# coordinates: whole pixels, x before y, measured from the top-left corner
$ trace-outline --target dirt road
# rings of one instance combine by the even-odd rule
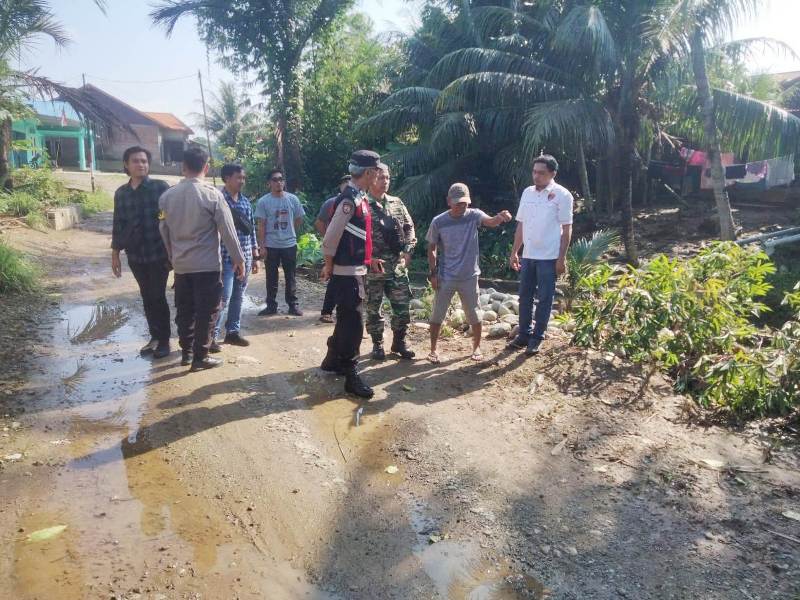
[[[19,383],[6,378],[0,399],[0,598],[29,599],[116,598],[423,599],[796,598],[800,592],[800,469],[793,440],[766,432],[766,423],[738,431],[700,425],[657,374],[646,382],[640,369],[603,354],[577,351],[557,328],[550,331],[545,354],[529,361],[503,350],[503,341],[486,341],[486,363],[472,364],[464,338],[445,340],[443,364],[365,361],[367,380],[376,386],[376,397],[364,405],[342,394],[342,381],[317,370],[330,327],[316,322],[321,286],[300,282],[306,317],[256,317],[264,275],[253,280],[243,322],[250,348],[224,348],[225,367],[190,375],[177,355],[154,364],[137,356],[145,328],[134,280],[127,270],[121,280],[111,279],[108,261],[109,215],[99,215],[81,230],[46,234],[19,228],[6,234],[13,244],[41,258],[61,293],[34,307],[25,327],[37,342]],[[426,330],[418,326],[413,339],[423,355]],[[35,541],[42,529],[66,525],[49,539]]]

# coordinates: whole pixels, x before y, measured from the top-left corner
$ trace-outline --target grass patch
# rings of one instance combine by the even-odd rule
[[[35,229],[40,231],[44,231],[47,227],[47,221],[46,217],[43,212],[39,210],[35,210],[26,214],[24,218],[25,222],[30,228]]]
[[[113,197],[102,190],[88,193],[84,192],[75,195],[74,202],[80,205],[83,216],[91,216],[101,212],[113,210]]]
[[[36,291],[39,287],[39,280],[40,270],[27,259],[18,251],[11,248],[0,239],[0,294],[28,292]]]

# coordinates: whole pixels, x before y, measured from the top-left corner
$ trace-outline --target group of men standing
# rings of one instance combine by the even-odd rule
[[[297,232],[305,215],[300,199],[284,190],[284,174],[276,169],[269,174],[270,192],[257,201],[255,212],[242,192],[246,174],[239,164],[227,164],[222,168],[223,190],[219,190],[202,180],[208,169],[208,153],[194,146],[185,152],[183,165],[184,179],[174,187],[148,177],[149,153],[140,147],[128,148],[123,158],[130,181],[116,191],[112,241],[112,270],[118,278],[121,274],[120,251],[124,250],[140,289],[151,337],[141,352],[161,359],[170,353],[169,309],[165,292],[169,270],[174,269],[176,320],[183,364],[199,371],[222,363],[208,354],[222,350],[217,340],[224,325],[224,343],[243,346],[250,344],[240,333],[242,302],[250,274],[258,272],[258,258],[265,260],[267,276],[267,303],[259,315],[277,314],[278,268],[283,267],[289,315],[301,315],[296,290]],[[352,153],[347,174],[340,182],[340,193],[324,202],[314,225],[323,237],[324,264],[321,275],[327,286],[320,321],[335,322],[321,369],[344,375],[346,392],[369,399],[374,393],[359,375],[357,366],[364,329],[363,309],[366,305],[366,328],[372,340],[372,359],[384,360],[384,297],[390,306],[391,352],[409,361],[416,356],[407,343],[411,296],[408,271],[417,242],[413,219],[400,198],[389,195],[390,171],[375,152],[363,150]],[[534,160],[532,172],[534,184],[523,192],[516,218],[517,227],[509,265],[520,272],[520,330],[509,346],[537,353],[550,317],[557,276],[565,270],[566,251],[571,237],[572,195],[553,180],[559,166],[553,157],[544,155]],[[453,296],[457,292],[473,336],[472,360],[481,360],[481,322],[478,295],[479,261],[478,228],[496,227],[513,219],[506,209],[493,216],[471,207],[470,188],[458,182],[447,191],[448,210],[434,218],[427,232],[429,279],[435,293],[430,324],[430,362],[441,362],[436,343]],[[538,300],[533,326],[534,297]]]

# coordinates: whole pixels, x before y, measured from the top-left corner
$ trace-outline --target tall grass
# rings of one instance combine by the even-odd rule
[[[29,261],[18,251],[11,248],[0,239],[0,294],[31,292],[38,290],[40,270]]]

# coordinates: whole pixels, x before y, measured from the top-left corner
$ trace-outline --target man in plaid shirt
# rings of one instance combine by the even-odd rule
[[[114,196],[114,204],[112,238],[112,272],[117,277],[121,277],[122,269],[120,253],[123,249],[126,253],[128,264],[138,284],[151,339],[140,351],[143,356],[151,354],[156,358],[166,357],[170,352],[169,342],[171,333],[170,312],[166,297],[166,284],[171,267],[159,230],[159,196],[170,187],[165,181],[149,178],[150,152],[142,147],[135,146],[126,149],[123,155],[124,170],[130,177],[129,182],[117,189]]]
[[[240,246],[245,256],[245,277],[240,280],[235,277],[233,264],[225,245],[221,244],[223,290],[221,308],[215,328],[210,351],[218,353],[221,349],[217,341],[223,322],[226,332],[223,343],[241,346],[248,346],[250,342],[240,335],[240,323],[243,297],[248,283],[248,273],[258,273],[258,261],[252,259],[258,256],[258,247],[250,200],[241,193],[246,180],[245,171],[241,165],[229,163],[221,168],[221,177],[224,183],[223,195],[232,213]]]

